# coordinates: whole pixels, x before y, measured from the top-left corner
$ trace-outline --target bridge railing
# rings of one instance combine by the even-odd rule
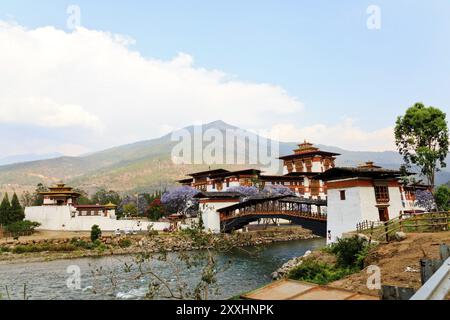
[[[290,216],[307,218],[321,220],[327,220],[327,213],[311,212],[307,212],[295,210],[257,210],[255,211],[240,211],[232,212],[228,215],[224,216],[222,220],[228,220],[240,217],[255,215],[283,215]]]

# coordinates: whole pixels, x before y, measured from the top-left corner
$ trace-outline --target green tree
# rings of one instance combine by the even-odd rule
[[[33,206],[42,206],[43,204],[43,196],[39,193],[48,191],[48,187],[41,183],[40,182],[37,186],[35,191],[33,195]]]
[[[107,191],[106,189],[99,189],[93,196],[91,202],[95,204],[105,205],[106,204],[110,203],[110,202],[116,205],[120,204],[122,199],[121,198],[119,194],[115,191],[111,190]]]
[[[77,203],[81,205],[88,205],[93,204],[91,199],[89,199],[89,197],[88,193],[84,190],[80,188],[74,188],[73,192],[77,192],[81,195],[80,196],[77,200]]]
[[[92,242],[94,242],[100,238],[102,234],[102,232],[99,226],[97,225],[93,225],[91,229],[91,233],[90,237]]]
[[[0,225],[7,225],[9,222],[9,217],[11,206],[9,199],[8,193],[6,193],[0,205]]]
[[[137,216],[138,214],[137,206],[133,203],[128,203],[123,206],[123,212],[124,216]]]
[[[402,155],[407,166],[409,167],[413,164],[419,167],[422,175],[426,177],[430,185],[434,187],[435,181],[435,174],[441,168],[446,167],[445,159],[447,155],[449,146],[449,136],[446,118],[446,114],[437,108],[431,107],[426,107],[421,103],[417,103],[407,110],[404,116],[397,117],[395,131],[395,141],[400,154]]]
[[[20,204],[18,197],[16,193],[14,193],[11,202],[11,206],[9,211],[8,222],[9,223],[13,223],[23,221],[25,218],[24,210]]]
[[[436,205],[438,210],[443,211],[449,211],[450,209],[450,187],[447,185],[440,185],[442,186],[438,187],[434,194],[435,198]]]

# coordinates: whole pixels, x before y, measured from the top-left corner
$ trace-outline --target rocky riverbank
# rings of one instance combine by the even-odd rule
[[[288,275],[289,271],[298,266],[302,264],[304,258],[310,256],[312,252],[308,249],[303,256],[293,258],[285,263],[279,268],[271,274],[272,280],[279,280],[286,277]]]
[[[79,237],[55,239],[47,239],[27,241],[19,240],[6,242],[0,245],[0,264],[48,261],[62,259],[132,254],[147,252],[151,253],[162,251],[184,251],[204,249],[209,247],[196,244],[185,232],[171,233],[150,234],[117,237],[111,236],[104,236],[93,244],[88,237]],[[233,247],[241,247],[265,245],[271,243],[316,238],[310,231],[296,227],[282,227],[241,233],[214,235],[212,241],[216,243],[224,242]]]

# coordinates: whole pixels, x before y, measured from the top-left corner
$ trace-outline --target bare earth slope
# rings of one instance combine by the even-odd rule
[[[381,269],[381,280],[383,285],[392,285],[404,287],[409,287],[417,289],[421,287],[420,274],[420,258],[435,259],[439,259],[439,245],[443,243],[450,244],[450,230],[449,232],[433,233],[424,233],[408,234],[407,240],[382,245],[375,249],[366,260],[368,265],[378,265]],[[332,286],[370,294],[377,294],[378,290],[368,290],[366,284],[368,276],[366,268],[362,271],[330,284]]]

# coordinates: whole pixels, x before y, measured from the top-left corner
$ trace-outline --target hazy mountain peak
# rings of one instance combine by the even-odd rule
[[[217,120],[204,125],[202,126],[207,129],[211,128],[220,129],[218,130],[234,129],[238,129],[238,127],[236,127],[225,122],[221,120]]]

